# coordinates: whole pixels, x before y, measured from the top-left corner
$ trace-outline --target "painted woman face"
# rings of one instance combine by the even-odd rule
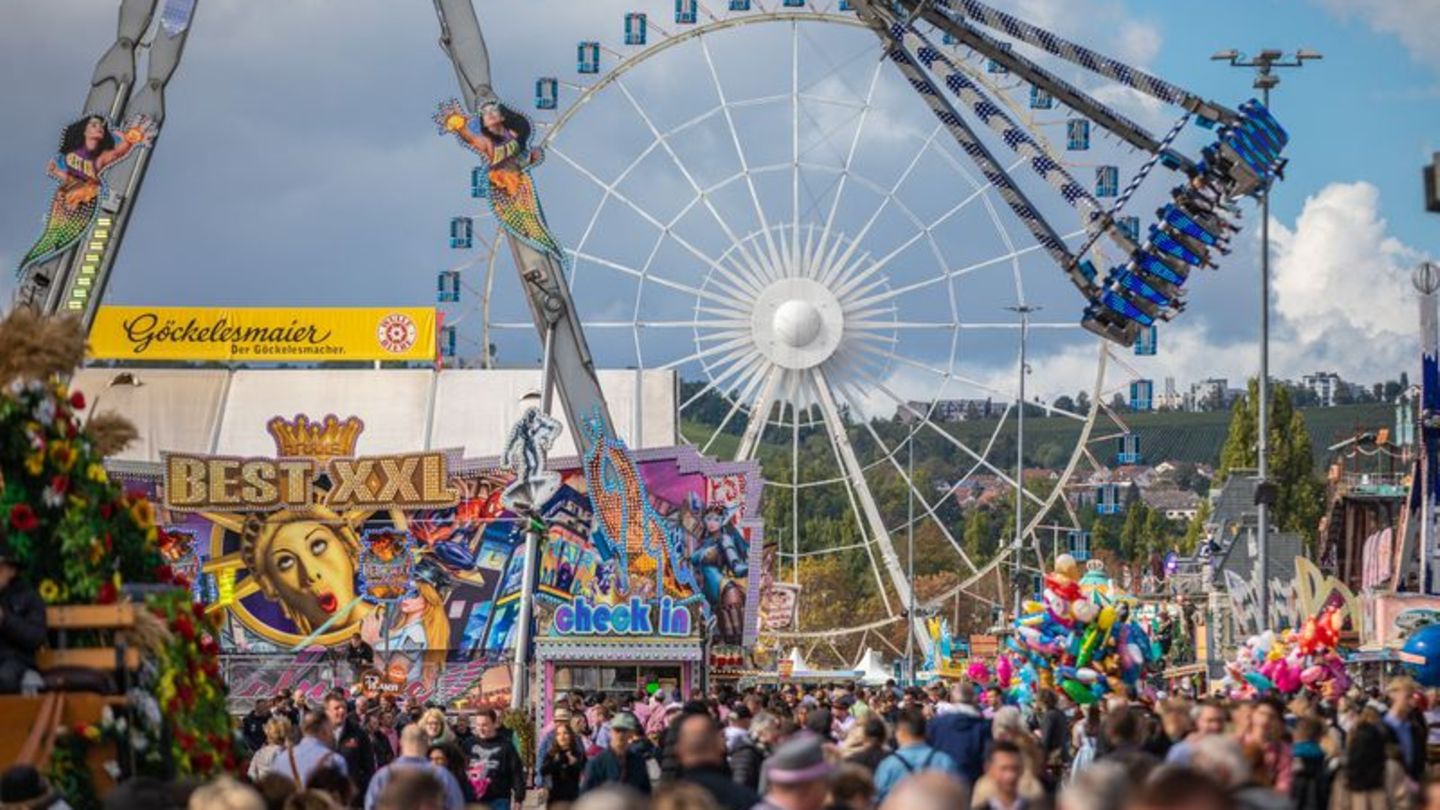
[[[97,118],[92,118],[87,121],[84,134],[86,149],[92,151],[98,148],[106,134],[105,125]]]
[[[706,514],[704,518],[704,523],[707,533],[712,534],[718,533],[722,527],[723,521],[721,516],[714,514]]]
[[[351,605],[355,598],[355,563],[348,548],[330,527],[314,521],[298,521],[281,526],[269,546],[266,564],[282,602],[295,612],[305,617],[313,630],[343,612],[332,627],[344,626],[353,612]]]
[[[482,123],[485,129],[490,132],[497,135],[504,134],[505,130],[504,125],[504,116],[497,108],[489,107],[483,112],[482,119]]]

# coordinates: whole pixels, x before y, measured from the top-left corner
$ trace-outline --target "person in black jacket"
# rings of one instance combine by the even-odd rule
[[[480,803],[487,805],[493,810],[508,810],[523,806],[526,789],[525,768],[511,739],[500,733],[497,715],[493,710],[484,709],[474,715],[475,742],[467,753],[471,768],[483,771],[484,789],[480,796]]]
[[[258,698],[251,711],[246,714],[242,722],[243,735],[251,753],[257,751],[266,744],[265,726],[272,717],[269,700],[265,698]]]
[[[749,810],[761,801],[759,793],[734,781],[726,768],[725,747],[723,736],[715,720],[707,714],[692,714],[684,717],[676,723],[676,738],[675,753],[680,766],[679,781],[694,784],[710,795],[720,807],[726,810]]]
[[[349,707],[342,693],[332,691],[324,700],[324,710],[332,730],[335,749],[345,760],[347,773],[356,788],[357,795],[365,795],[371,778],[377,769],[371,737],[349,713]]]
[[[600,786],[619,783],[627,785],[646,795],[651,794],[651,785],[645,755],[636,750],[636,742],[641,736],[640,724],[632,712],[617,712],[610,722],[610,731],[606,750],[591,758],[587,763],[581,779],[580,790],[582,794]]]
[[[586,756],[573,730],[567,725],[556,725],[552,742],[540,767],[540,774],[547,789],[547,807],[562,805],[567,806],[578,798],[581,776],[586,764]]]
[[[359,683],[361,675],[365,670],[373,667],[375,655],[372,646],[363,639],[358,632],[350,636],[345,651],[345,659],[350,669],[352,681]]]
[[[19,565],[5,537],[0,536],[0,694],[20,693],[25,672],[35,669],[36,653],[46,640],[46,624],[45,605],[35,589],[21,578]]]

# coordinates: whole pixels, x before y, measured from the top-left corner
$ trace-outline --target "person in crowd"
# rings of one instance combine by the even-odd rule
[[[983,716],[987,719],[993,719],[994,716],[1005,703],[1004,691],[998,686],[991,686],[985,690],[984,697],[984,701]]]
[[[445,784],[437,774],[439,769],[406,768],[388,779],[376,798],[373,810],[449,810],[447,803],[451,797]]]
[[[197,788],[191,793],[188,803],[189,810],[265,810],[264,800],[253,788],[225,775]]]
[[[1071,749],[1074,753],[1069,765],[1067,780],[1074,781],[1078,774],[1090,767],[1098,759],[1099,741],[1102,725],[1099,707],[1095,703],[1084,707],[1080,717],[1073,725],[1071,731]]]
[[[763,776],[767,788],[762,801],[755,806],[755,810],[822,810],[828,797],[830,780],[835,768],[827,761],[821,740],[813,734],[800,734],[778,746],[765,763]]]
[[[321,767],[312,774],[306,789],[299,793],[308,794],[320,794],[327,797],[337,807],[349,807],[358,795],[353,782],[342,772],[335,768]],[[287,805],[292,800],[287,798]]]
[[[392,781],[405,774],[418,772],[430,774],[438,783],[442,797],[440,805],[436,810],[462,810],[466,803],[460,781],[448,768],[438,766],[427,756],[430,745],[427,732],[418,725],[412,724],[400,733],[400,755],[390,764],[378,770],[371,780],[364,798],[364,810],[377,810]]]
[[[340,810],[344,805],[340,804],[330,793],[317,789],[309,789],[292,793],[286,800],[282,810]]]
[[[427,749],[426,755],[431,764],[448,772],[456,781],[460,788],[464,805],[478,803],[479,797],[472,782],[467,775],[465,757],[456,744],[431,744]]]
[[[9,810],[69,810],[69,806],[34,766],[27,764],[16,764],[9,767],[0,777],[0,806]]]
[[[763,711],[754,715],[750,721],[747,735],[738,740],[729,753],[728,760],[732,776],[735,781],[753,791],[759,791],[761,771],[764,760],[777,741],[779,730],[779,723],[775,715]]]
[[[1041,750],[1046,762],[1047,770],[1058,775],[1070,758],[1069,739],[1069,720],[1066,713],[1060,706],[1056,693],[1050,690],[1042,690],[1037,698],[1038,711],[1040,716],[1038,733]]]
[[[1197,741],[1192,749],[1191,764],[1194,769],[1208,775],[1227,791],[1237,810],[1286,810],[1291,807],[1288,796],[1262,784],[1254,775],[1252,761],[1239,738],[1231,735],[1211,735]],[[1263,763],[1263,752],[1252,746],[1254,756]]]
[[[270,701],[263,697],[256,700],[250,712],[246,713],[242,721],[242,735],[250,751],[257,752],[267,743],[267,737],[265,727],[272,716]]]
[[[466,714],[460,714],[455,717],[452,728],[457,748],[463,752],[469,751],[476,741],[476,736],[472,729],[470,716]]]
[[[832,703],[832,735],[836,740],[843,739],[847,735],[852,727],[857,723],[857,719],[852,711],[856,704],[856,698],[846,693]]]
[[[753,715],[749,708],[742,703],[736,703],[730,710],[724,731],[727,752],[733,751],[737,745],[749,737],[749,730]]]
[[[632,746],[641,736],[641,727],[639,722],[632,713],[623,711],[615,714],[610,723],[607,748],[588,761],[583,772],[580,787],[582,795],[600,786],[614,784],[624,784],[646,795],[651,793],[651,781],[643,755],[633,750]]]
[[[259,793],[264,801],[267,810],[283,810],[286,800],[298,790],[293,780],[281,774],[272,772],[265,774],[252,782],[253,786]]]
[[[1384,714],[1384,724],[1390,731],[1392,740],[1399,748],[1402,764],[1407,775],[1412,781],[1419,783],[1423,778],[1426,765],[1426,731],[1423,724],[1415,721],[1415,697],[1418,689],[1414,681],[1407,677],[1397,677],[1387,685],[1387,693],[1390,700],[1388,711]]]
[[[1166,764],[1188,765],[1194,745],[1198,740],[1208,736],[1224,734],[1228,716],[1226,708],[1217,701],[1207,701],[1194,710],[1195,720],[1193,730],[1186,736],[1174,744],[1166,754],[1165,760]]]
[[[1417,805],[1420,810],[1440,810],[1440,779],[1435,772],[1431,770],[1421,788]]]
[[[573,802],[580,796],[580,780],[584,770],[587,758],[578,738],[569,725],[557,725],[551,744],[538,769],[547,793],[547,806],[552,807]]]
[[[271,772],[281,773],[294,781],[298,787],[306,787],[312,775],[321,768],[335,768],[348,775],[346,760],[334,749],[334,733],[327,715],[321,712],[310,712],[305,715],[301,725],[302,737],[298,743],[288,747],[284,753],[276,757],[271,766]]]
[[[895,729],[897,748],[881,761],[875,772],[876,799],[882,803],[892,789],[902,780],[913,774],[929,770],[937,770],[956,775],[959,771],[955,762],[949,755],[926,744],[926,720],[922,711],[912,709],[901,713]]]
[[[1231,810],[1232,803],[1225,790],[1211,778],[1197,771],[1181,766],[1168,766],[1157,771],[1130,795],[1124,805],[1124,810]]]
[[[976,704],[974,687],[968,684],[961,684],[952,689],[952,701],[955,705],[954,711],[940,715],[927,725],[927,741],[930,746],[948,755],[956,765],[961,776],[970,784],[978,781],[983,771],[987,748],[992,737],[990,721],[983,716]]]
[[[1259,748],[1263,757],[1263,777],[1277,790],[1286,795],[1290,792],[1293,772],[1291,744],[1286,740],[1286,731],[1283,708],[1273,700],[1262,700],[1254,705],[1251,711],[1248,732],[1242,735],[1242,742]]]
[[[889,734],[885,722],[876,716],[869,716],[859,727],[862,737],[859,749],[847,756],[845,761],[863,766],[868,771],[874,775],[882,761],[890,754],[888,743]]]
[[[247,775],[253,784],[265,774],[274,771],[277,757],[283,755],[290,744],[292,731],[290,721],[283,715],[277,714],[269,718],[262,728],[263,738],[261,745],[257,746],[252,756]]]
[[[361,637],[358,632],[349,637],[345,650],[345,659],[350,672],[350,678],[352,682],[358,683],[364,671],[374,666],[375,656],[373,647]]]
[[[1032,806],[1020,793],[1020,782],[1024,772],[1024,755],[1018,745],[1007,739],[997,739],[988,754],[983,781],[977,784],[970,805],[973,810],[1029,810]]]
[[[363,795],[376,768],[375,759],[370,736],[350,714],[344,695],[336,691],[327,695],[323,704],[325,713],[331,727],[336,750],[345,758],[346,771],[355,786],[357,793]]]
[[[424,710],[419,720],[419,724],[428,736],[428,742],[432,744],[455,742],[455,737],[446,720],[443,709],[432,707]]]
[[[1324,732],[1324,726],[1321,720],[1311,715],[1304,715],[1296,719],[1293,733],[1294,741],[1292,749],[1292,775],[1290,796],[1296,810],[1326,810],[1331,780],[1326,754],[1320,745]]]
[[[839,767],[831,780],[829,797],[825,806],[826,810],[871,810],[876,806],[875,787],[872,771],[859,764],[847,762]]]
[[[385,716],[376,710],[364,718],[364,727],[370,739],[376,768],[389,764],[396,756],[391,737],[385,730]]]
[[[1372,723],[1361,723],[1352,730],[1347,744],[1344,765],[1335,778],[1330,793],[1328,807],[1332,810],[1408,810],[1410,804],[1405,769],[1396,759],[1387,756],[1384,730]]]
[[[716,720],[708,714],[690,714],[683,717],[677,722],[675,752],[680,767],[678,781],[693,784],[705,791],[723,810],[749,810],[760,801],[760,795],[750,788],[733,780],[727,768],[724,738]]]
[[[21,692],[27,674],[35,669],[37,651],[45,643],[47,631],[45,605],[38,593],[21,575],[21,564],[4,533],[0,530],[0,694],[15,694]]]
[[[512,742],[500,733],[498,717],[493,710],[485,709],[476,713],[473,718],[476,742],[466,754],[472,769],[482,772],[479,801],[494,810],[509,810],[512,806],[518,808],[523,802],[526,790],[525,768]]]
[[[1159,763],[1155,757],[1143,748],[1144,732],[1141,715],[1128,706],[1119,706],[1111,709],[1106,713],[1102,727],[1102,735],[1107,744],[1106,752],[1100,756],[1100,760],[1118,762],[1128,769],[1137,782],[1141,780]]]

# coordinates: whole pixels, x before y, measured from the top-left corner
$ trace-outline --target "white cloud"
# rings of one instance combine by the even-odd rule
[[[1333,14],[1346,20],[1358,17],[1378,32],[1396,36],[1416,59],[1440,69],[1440,38],[1436,35],[1440,30],[1440,0],[1324,0],[1320,0],[1321,4]]]

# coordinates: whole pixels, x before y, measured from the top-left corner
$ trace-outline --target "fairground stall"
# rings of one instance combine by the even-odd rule
[[[758,512],[759,476],[755,463],[709,461],[691,447],[673,447],[673,379],[664,374],[602,373],[611,406],[645,448],[631,451],[621,437],[597,437],[576,457],[567,427],[555,424],[554,447],[571,454],[548,462],[554,486],[527,523],[507,507],[502,496],[517,480],[500,426],[520,413],[535,376],[524,372],[459,370],[227,371],[96,368],[78,375],[107,409],[129,414],[144,426],[146,440],[109,464],[129,488],[151,494],[160,508],[161,546],[169,566],[192,584],[193,597],[221,620],[221,658],[234,711],[285,689],[317,697],[336,686],[458,705],[505,705],[510,699],[523,591],[526,529],[538,525],[533,694],[551,695],[573,689],[619,693],[653,686],[683,694],[702,683],[706,645],[751,646],[757,633],[758,575],[762,541]],[[350,651],[357,638],[374,651],[366,666],[355,666]]]

